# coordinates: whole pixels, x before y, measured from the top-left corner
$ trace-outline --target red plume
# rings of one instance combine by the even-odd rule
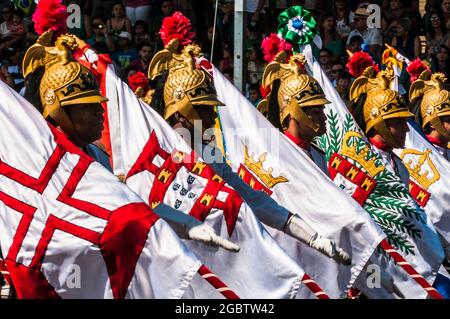
[[[192,29],[190,20],[181,13],[182,12],[176,11],[172,16],[164,18],[160,32],[161,39],[162,39],[165,47],[172,39],[178,39],[180,44],[183,46],[192,42],[192,40],[195,36],[195,33],[190,30]]]
[[[32,19],[35,24],[35,30],[39,35],[51,29],[54,33],[54,38],[55,38],[63,34],[67,33],[67,20],[68,16],[67,11],[67,7],[62,4],[60,0],[41,0],[38,4],[35,12],[32,17]]]
[[[412,83],[417,80],[421,73],[425,71],[429,71],[431,74],[431,72],[430,68],[419,58],[417,58],[411,62],[406,69],[410,76],[410,82]]]
[[[260,86],[260,93],[263,98],[268,98],[266,97],[270,94],[271,90],[270,86],[264,87],[261,85]]]
[[[371,56],[367,53],[362,51],[357,51],[359,52],[356,52],[350,57],[348,62],[346,66],[347,67],[350,74],[355,78],[356,78],[360,77],[363,73],[365,69],[371,66],[374,68],[375,72],[379,71],[378,65],[374,62]]]
[[[289,58],[292,54],[292,45],[277,36],[277,35],[273,33],[269,35],[271,36],[265,38],[262,42],[261,47],[263,51],[264,55],[264,59],[267,63],[271,63],[279,52],[285,51],[288,57]]]
[[[138,88],[142,87],[146,92],[148,89],[148,79],[145,74],[141,72],[138,72],[134,74],[129,76],[128,79],[128,83],[129,85],[133,91],[134,93]]]

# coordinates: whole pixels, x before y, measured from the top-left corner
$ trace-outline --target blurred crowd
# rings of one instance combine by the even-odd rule
[[[263,58],[261,43],[263,38],[276,30],[278,14],[291,5],[302,5],[313,13],[323,42],[323,48],[314,50],[315,55],[324,70],[345,101],[348,101],[348,91],[353,80],[346,70],[348,52],[364,50],[370,53],[376,61],[380,61],[385,43],[390,44],[411,61],[417,56],[428,62],[433,72],[443,72],[450,79],[450,0],[427,0],[421,13],[419,0],[374,0],[368,1],[326,0],[309,1],[283,0],[247,0],[245,10],[245,68],[246,95],[255,106],[261,99],[260,84],[266,63]],[[205,55],[229,78],[233,77],[234,0],[219,0],[213,48],[214,16],[215,0],[70,0],[63,1],[66,5],[77,4],[81,9],[81,20],[78,26],[69,31],[85,40],[99,53],[109,53],[125,81],[130,75],[139,71],[146,73],[153,55],[163,47],[159,32],[163,19],[176,11],[180,11],[190,19],[196,34],[196,42],[200,44]],[[34,44],[38,37],[33,28],[32,12],[15,7],[12,1],[0,0],[1,15],[0,20],[0,78],[22,94],[26,88],[21,69],[22,59],[28,47]],[[367,8],[368,4],[377,4],[381,10],[381,18],[378,25],[369,20]],[[406,93],[409,86],[408,74],[403,72],[399,82]]]

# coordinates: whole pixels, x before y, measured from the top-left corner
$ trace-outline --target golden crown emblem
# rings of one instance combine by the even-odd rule
[[[289,181],[288,179],[282,176],[274,177],[272,174],[273,168],[269,167],[268,170],[264,170],[263,164],[265,161],[267,156],[267,152],[265,152],[260,156],[258,161],[253,160],[254,152],[249,157],[248,148],[245,144],[244,147],[244,165],[256,175],[257,175],[263,184],[267,187],[271,189],[276,185],[280,183],[284,183]]]
[[[362,136],[358,133],[353,131],[350,131],[345,134],[342,142],[341,155],[345,156],[352,159],[360,164],[368,173],[372,177],[376,176],[376,175],[384,170],[384,165],[378,166],[375,161],[376,157],[369,159],[370,149],[366,143],[364,148],[358,150],[358,145],[357,140],[362,140]]]
[[[427,148],[423,153],[417,150],[411,149],[406,149],[402,151],[400,156],[403,162],[408,170],[410,174],[420,185],[420,186],[426,190],[434,183],[440,179],[440,175],[436,167],[430,158],[431,150]]]

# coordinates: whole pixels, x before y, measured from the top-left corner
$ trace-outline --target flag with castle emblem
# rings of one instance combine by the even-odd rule
[[[172,129],[157,112],[137,98],[131,89],[115,74],[113,67],[105,57],[97,54],[90,49],[86,49],[79,57],[79,61],[88,65],[98,77],[101,89],[109,99],[106,110],[109,127],[114,173],[121,176],[128,186],[135,191],[150,205],[159,209],[158,205],[162,203],[186,213],[210,225],[220,235],[231,240],[240,246],[240,251],[236,253],[188,240],[184,243],[241,298],[295,298],[299,289],[310,290],[301,284],[304,272],[277,244],[256,218],[251,210],[235,190],[228,186],[218,174],[197,155],[186,143],[181,136]],[[216,294],[211,294],[206,283],[195,277],[192,283],[192,288],[185,294],[186,298],[214,298]]]
[[[348,290],[362,272],[364,266],[384,236],[381,231],[358,204],[342,191],[310,160],[308,156],[277,130],[218,70],[213,68],[214,81],[219,99],[225,103],[226,107],[218,107],[223,141],[226,157],[233,169],[245,181],[254,188],[268,193],[272,198],[292,212],[301,216],[318,232],[336,243],[351,254],[352,265],[348,266],[337,263],[332,259],[274,229],[269,230],[285,251],[305,269],[332,298],[346,297]]]
[[[70,142],[62,132],[48,125],[36,109],[0,80],[0,124],[3,130],[0,141],[0,244],[6,267],[19,298],[181,298],[202,264],[180,240],[169,226],[162,220],[133,192],[108,171]]]
[[[311,47],[307,46],[303,52],[307,60],[307,70],[320,84],[323,89],[328,100],[333,102],[325,107],[325,112],[327,119],[327,133],[318,139],[317,144],[326,154],[329,165],[330,175],[334,182],[351,195],[369,214],[385,233],[388,241],[429,283],[433,283],[444,256],[436,230],[425,212],[416,205],[402,181],[389,168],[391,164],[385,161],[374,147],[369,144],[339,95],[325,74],[317,61],[312,56]],[[373,262],[387,267],[388,272],[393,275],[396,282],[405,296],[409,298],[426,298],[426,291],[420,287],[384,250],[378,250]],[[369,295],[385,297],[379,289],[370,289]],[[364,286],[366,281],[362,280],[357,283]]]

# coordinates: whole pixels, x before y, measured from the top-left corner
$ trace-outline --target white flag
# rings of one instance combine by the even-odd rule
[[[213,227],[220,236],[228,238],[240,246],[239,254],[215,247],[211,247],[194,241],[185,241],[186,245],[239,296],[243,298],[294,298],[297,294],[304,272],[278,245],[257,219],[235,190],[228,186],[214,170],[197,158],[183,139],[150,107],[138,99],[127,85],[116,76],[111,65],[107,65],[90,50],[86,55],[102,78],[101,88],[109,99],[107,111],[109,124],[114,171],[116,175],[125,175],[127,185],[138,193],[149,205],[154,206],[163,203],[191,215]],[[193,289],[184,297],[213,298],[204,281],[195,280],[192,285]],[[198,283],[203,289],[196,289]]]
[[[399,178],[388,169],[392,165],[383,160],[376,148],[367,143],[366,139],[334,87],[323,71],[319,63],[313,59],[310,46],[303,51],[307,59],[306,69],[319,83],[323,89],[328,100],[333,102],[325,107],[325,113],[328,119],[327,128],[327,134],[319,139],[319,146],[327,153],[327,157],[331,163],[334,156],[341,156],[358,170],[365,174],[374,181],[375,186],[363,196],[359,196],[355,190],[360,191],[362,186],[345,176],[344,172],[340,168],[334,169],[332,164],[335,177],[334,181],[353,196],[367,211],[387,235],[387,239],[414,268],[420,274],[432,285],[444,257],[442,248],[435,229],[425,212],[418,207],[410,196],[407,189]],[[377,263],[386,269],[390,273],[406,298],[423,298],[427,295],[425,290],[420,286],[383,251],[382,255],[376,254]],[[366,293],[381,297],[389,297],[380,290],[376,289],[369,289]],[[358,281],[359,285],[367,283],[364,281]],[[352,148],[361,150],[353,152]],[[357,156],[366,152],[365,156]]]
[[[280,204],[293,213],[298,214],[319,233],[335,242],[346,251],[351,253],[352,265],[348,266],[336,263],[334,260],[274,229],[270,229],[277,241],[333,299],[344,297],[384,236],[379,229],[361,207],[342,191],[310,160],[308,156],[275,128],[256,109],[218,70],[214,68],[214,81],[219,99],[227,105],[218,108],[226,154],[234,171],[255,188],[265,191]]]
[[[48,125],[36,109],[0,80],[0,125],[2,129],[0,145],[0,240],[2,255],[19,298],[181,298],[201,265],[200,261],[189,251],[165,222],[157,217],[139,197],[113,175],[71,143],[62,132]]]

